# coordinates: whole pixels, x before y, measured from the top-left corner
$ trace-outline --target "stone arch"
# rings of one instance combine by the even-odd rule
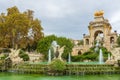
[[[86,45],[89,45],[89,39],[86,39],[85,43],[86,41]]]
[[[110,43],[114,43],[114,37],[110,37]]]
[[[94,41],[98,35],[98,34],[102,34],[104,37],[104,34],[102,30],[97,30],[94,34]]]

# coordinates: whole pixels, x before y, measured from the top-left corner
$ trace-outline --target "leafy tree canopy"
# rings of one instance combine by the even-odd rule
[[[15,6],[7,9],[7,14],[3,13],[0,14],[0,47],[13,48],[25,48],[29,45],[28,44],[31,46],[37,43],[37,41],[43,37],[43,33],[42,31],[43,29],[41,25],[41,21],[37,19],[34,19],[33,16],[33,12],[34,11],[30,10],[24,12],[20,12],[19,9]]]
[[[47,36],[41,39],[38,43],[37,47],[37,51],[45,55],[46,57],[48,55],[48,51],[50,48],[52,41],[55,41],[53,40],[57,41],[58,45],[60,45],[60,47],[65,46],[64,50],[64,54],[63,52],[62,56],[65,60],[66,59],[68,58],[68,54],[72,52],[73,44],[70,40],[71,39],[68,39],[64,37],[58,37],[54,35],[49,35],[51,36]]]

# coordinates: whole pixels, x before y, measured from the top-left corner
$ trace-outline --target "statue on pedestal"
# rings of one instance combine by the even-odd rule
[[[96,36],[96,41],[102,42],[103,39],[100,35],[99,33],[97,37]]]
[[[95,52],[97,52],[98,51],[100,46],[101,46],[102,38],[99,33],[97,37],[96,38],[96,39]]]
[[[61,57],[64,50],[64,47],[66,46],[61,47],[58,45],[56,41],[53,41],[51,45],[52,51],[54,55],[54,58],[53,59],[59,58],[58,59],[62,60],[62,58]]]

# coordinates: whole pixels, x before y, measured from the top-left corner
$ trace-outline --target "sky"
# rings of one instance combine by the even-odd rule
[[[34,17],[40,19],[42,23],[41,24],[44,30],[43,31],[46,37],[46,35],[49,35],[54,34],[58,36],[62,36],[73,39],[78,40],[83,38],[83,34],[89,34],[88,29],[89,22],[93,20],[94,18],[94,12],[100,10],[104,10],[104,17],[109,20],[109,21],[112,26],[112,31],[117,30],[118,33],[120,33],[120,0],[0,0],[0,13],[4,12],[5,13],[6,13],[6,9],[10,7],[17,6],[18,8],[21,12],[25,11],[29,9],[34,11]]]

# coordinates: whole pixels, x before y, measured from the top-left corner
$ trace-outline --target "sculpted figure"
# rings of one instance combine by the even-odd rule
[[[94,16],[103,16],[104,12],[103,10],[99,10],[101,11],[96,11],[94,14]]]
[[[97,37],[96,36],[96,41],[97,41],[101,42],[103,39],[100,35],[99,33]]]
[[[60,47],[57,43],[56,41],[53,41],[51,45],[52,50],[53,48],[54,59],[58,58],[58,59],[62,60],[62,58],[61,57],[64,50],[64,47],[66,46],[64,46],[60,48]]]

